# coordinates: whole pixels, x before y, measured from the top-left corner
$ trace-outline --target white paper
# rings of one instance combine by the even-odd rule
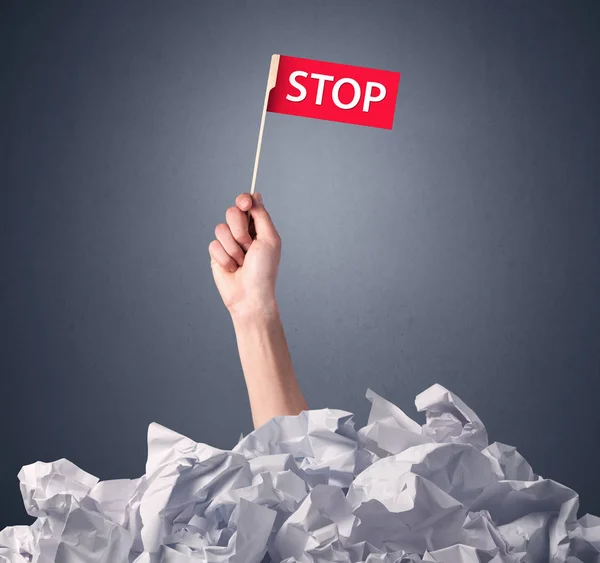
[[[426,414],[423,426],[373,391],[366,391],[372,406],[367,425],[356,431],[351,412],[329,409],[309,411],[293,417],[278,417],[243,438],[229,451],[196,442],[156,423],[149,425],[146,471],[140,478],[102,481],[64,459],[49,463],[39,462],[23,467],[18,475],[25,508],[37,520],[30,526],[12,526],[0,531],[0,563],[283,563],[584,563],[600,561],[600,518],[589,514],[577,520],[578,496],[572,489],[538,475],[513,446],[489,441],[485,427],[473,410],[441,385],[434,385],[416,397],[417,410]]]

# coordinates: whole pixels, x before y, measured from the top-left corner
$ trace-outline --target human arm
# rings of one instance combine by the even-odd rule
[[[236,206],[229,208],[226,213],[226,223],[219,224],[215,230],[216,239],[209,246],[213,276],[220,294],[233,322],[240,360],[248,392],[255,429],[275,416],[295,415],[308,408],[296,378],[275,295],[275,286],[281,254],[281,239],[259,194],[242,193],[236,199]],[[249,212],[252,221],[249,226],[245,211]]]

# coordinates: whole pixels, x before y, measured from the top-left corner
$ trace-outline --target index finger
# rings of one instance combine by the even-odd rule
[[[245,192],[246,193],[242,193],[236,197],[236,206],[241,210],[245,212],[249,210],[252,206],[252,198],[250,194]]]

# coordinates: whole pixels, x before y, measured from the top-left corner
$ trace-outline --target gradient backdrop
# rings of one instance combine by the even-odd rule
[[[363,396],[369,386],[422,422],[413,405],[415,395],[437,381],[456,393],[481,415],[492,439],[516,446],[537,472],[574,488],[581,495],[582,511],[600,514],[599,398],[600,394],[600,75],[598,2],[334,1],[271,2],[191,1],[3,1],[0,5],[1,198],[0,526],[30,522],[23,509],[16,476],[22,465],[65,457],[102,479],[136,477],[144,473],[147,425],[154,420],[198,440],[229,449],[252,425],[231,322],[213,282],[207,247],[237,193],[249,190],[269,61],[272,52],[402,72],[394,130],[389,131],[269,114],[257,184],[284,240],[277,296],[295,367],[311,408],[332,407],[355,411],[358,425],[364,426],[370,403]]]

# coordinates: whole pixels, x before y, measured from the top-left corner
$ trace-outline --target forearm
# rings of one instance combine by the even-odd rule
[[[291,358],[277,305],[274,301],[271,306],[261,308],[258,312],[248,313],[231,313],[240,359],[248,392],[254,425],[257,428],[275,416],[288,415],[296,415],[308,408],[297,381],[292,364]]]

